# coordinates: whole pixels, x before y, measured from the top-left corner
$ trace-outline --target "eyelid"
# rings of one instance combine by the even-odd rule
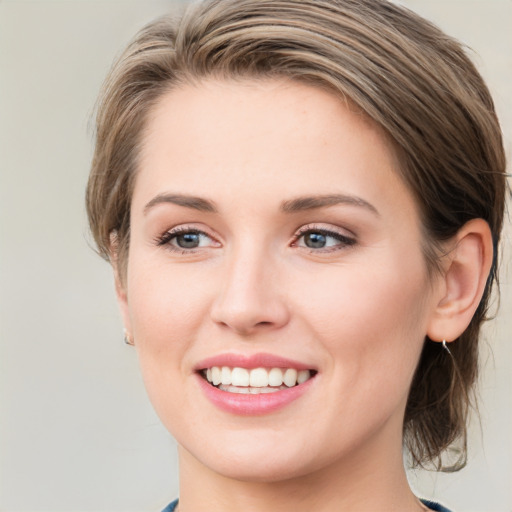
[[[213,242],[212,247],[220,247],[221,245],[217,238],[206,229],[197,227],[197,225],[191,224],[184,224],[182,225],[178,225],[165,231],[165,232],[157,236],[154,241],[157,246],[164,246],[170,250],[190,253],[198,250],[205,249],[205,247],[199,247],[187,249],[173,246],[170,242],[175,238],[181,234],[192,233],[203,235],[209,238]]]
[[[332,224],[327,225],[325,224],[316,223],[312,224],[308,224],[301,227],[297,230],[293,237],[292,246],[305,248],[314,253],[328,252],[345,249],[348,246],[356,245],[357,241],[357,237],[353,232],[346,229],[334,227]],[[320,233],[337,239],[340,243],[339,245],[316,249],[299,246],[297,245],[299,240],[308,233]]]
[[[309,232],[316,231],[328,234],[338,235],[347,238],[351,238],[355,239],[357,238],[354,232],[348,229],[335,226],[331,224],[319,223],[313,223],[309,224],[306,224],[297,229],[295,236],[299,236]]]
[[[343,249],[353,245],[357,242],[357,237],[353,232],[343,228],[336,227],[331,224],[314,223],[302,226],[297,230],[293,236],[291,243],[291,247],[299,247],[315,253],[330,252]],[[195,224],[182,224],[171,228],[154,238],[154,242],[157,246],[161,246],[173,251],[184,253],[191,253],[213,247],[216,248],[222,245],[217,236],[213,235],[209,229],[200,228]],[[181,234],[193,233],[205,236],[213,242],[206,247],[182,248],[172,245],[171,241]],[[320,233],[326,236],[338,240],[339,244],[329,246],[322,248],[312,248],[298,245],[299,240],[308,233]]]

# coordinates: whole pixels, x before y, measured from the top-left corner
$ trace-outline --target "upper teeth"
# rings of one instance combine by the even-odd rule
[[[208,381],[215,385],[229,385],[243,387],[265,387],[269,386],[276,387],[283,385],[290,387],[300,384],[308,380],[311,376],[310,370],[298,370],[291,368],[286,369],[276,368],[256,368],[249,370],[245,368],[237,367],[232,368],[224,366],[222,367],[215,366],[207,369],[204,373]]]

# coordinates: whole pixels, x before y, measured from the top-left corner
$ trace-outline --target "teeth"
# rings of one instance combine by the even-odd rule
[[[250,386],[260,388],[269,386],[269,379],[268,372],[263,368],[258,368],[250,370]]]
[[[246,387],[250,385],[249,376],[249,371],[244,368],[234,368],[231,372],[231,385],[241,387]]]
[[[219,385],[219,389],[229,392],[233,393],[242,394],[264,394],[273,393],[281,390],[288,389],[286,386],[282,386],[274,388],[275,387],[260,387],[262,388],[254,387],[243,387],[229,386]]]
[[[301,384],[309,379],[311,375],[309,370],[301,370],[298,372],[297,379],[297,384]]]
[[[289,368],[285,371],[283,379],[286,386],[291,387],[295,385],[297,381],[297,370]]]
[[[283,373],[281,369],[279,368],[272,368],[269,373],[268,377],[269,385],[272,386],[281,386],[283,382]]]
[[[219,385],[221,382],[221,371],[219,367],[213,367],[211,372],[212,382],[215,385]]]
[[[257,394],[277,391],[281,389],[285,389],[305,382],[311,378],[311,374],[310,370],[298,370],[291,368],[284,369],[278,368],[255,368],[250,370],[239,367],[232,368],[224,366],[225,367],[214,367],[204,370],[203,373],[208,381],[214,385],[225,391],[240,393],[246,393]]]
[[[227,385],[231,384],[231,371],[229,367],[222,367],[221,372],[221,384],[223,385]]]

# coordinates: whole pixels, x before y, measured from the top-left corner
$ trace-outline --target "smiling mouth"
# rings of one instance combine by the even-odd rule
[[[298,386],[313,378],[317,372],[314,370],[299,370],[291,368],[258,368],[248,369],[240,367],[215,366],[204,369],[200,372],[204,379],[213,386],[225,392],[243,394],[255,394],[272,393]]]

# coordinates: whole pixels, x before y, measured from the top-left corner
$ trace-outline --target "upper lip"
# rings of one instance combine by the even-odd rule
[[[267,353],[260,353],[248,355],[226,353],[210,357],[198,362],[195,366],[195,370],[198,371],[216,366],[220,367],[224,366],[229,367],[237,367],[249,369],[258,368],[291,368],[299,370],[312,370],[312,366],[295,360]]]

